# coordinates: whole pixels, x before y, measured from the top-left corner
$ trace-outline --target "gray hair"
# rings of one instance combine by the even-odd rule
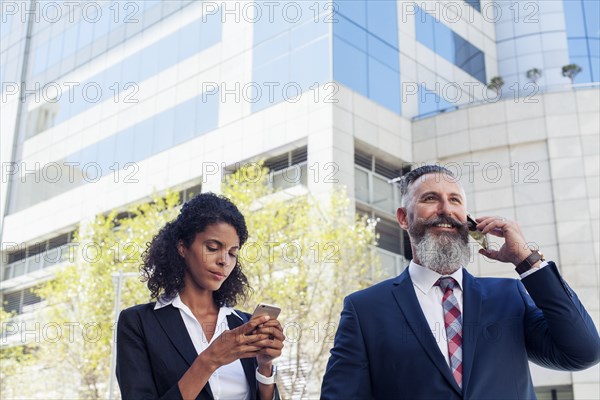
[[[453,179],[457,179],[453,172],[446,168],[439,165],[425,165],[415,169],[404,175],[402,177],[399,181],[400,189],[401,201],[402,207],[406,206],[407,197],[409,190],[410,186],[419,178],[424,175],[429,174],[434,174],[434,173],[447,175]]]

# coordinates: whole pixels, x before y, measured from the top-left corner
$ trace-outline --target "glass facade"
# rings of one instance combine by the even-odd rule
[[[154,1],[134,1],[122,2],[114,0],[83,4],[64,2],[36,2],[36,16],[31,43],[29,78],[41,83],[55,79],[129,39],[190,3],[190,0],[166,2]]]
[[[486,83],[485,57],[483,52],[428,13],[419,7],[416,7],[415,23],[416,27],[416,37],[419,42],[426,46],[445,59],[477,79],[482,83]]]
[[[252,98],[252,111],[259,111],[333,79],[399,114],[401,110],[397,14],[396,2],[378,1],[367,4],[366,0],[334,2],[294,2],[298,10],[291,17],[272,20],[261,18],[254,24],[253,81],[255,85]],[[275,90],[268,93],[268,85],[274,86]],[[333,45],[331,37],[333,32]]]
[[[286,7],[284,17],[273,18],[261,17],[254,23],[252,78],[253,84],[251,97],[252,111],[256,112],[285,100],[293,102],[295,97],[308,90],[313,89],[331,80],[331,62],[329,34],[330,22],[325,14],[327,10],[326,1],[314,2],[293,2],[294,6]],[[271,1],[256,2],[261,10],[267,10]]]
[[[499,99],[511,109],[488,119],[489,107],[472,108],[471,102],[484,103],[487,60],[490,73],[514,67],[504,88],[510,91],[508,80],[534,66],[546,71],[540,84],[554,89],[547,76],[560,76],[560,64],[566,63],[567,38],[571,61],[583,67],[575,83],[598,82],[599,0],[505,2],[504,19],[494,22],[498,1],[462,0],[447,9],[448,2],[401,2],[392,0],[274,1],[114,0],[86,1],[0,0],[0,81],[27,85],[26,102],[14,96],[2,107],[2,155],[10,154],[18,171],[13,174],[2,168],[9,185],[3,186],[3,240],[28,243],[21,250],[11,251],[0,269],[0,297],[6,310],[27,315],[43,303],[31,287],[67,263],[73,236],[56,237],[98,212],[122,207],[149,195],[149,190],[184,189],[183,200],[201,191],[218,191],[220,180],[241,163],[265,157],[273,188],[286,190],[280,197],[308,193],[328,195],[333,180],[354,189],[350,207],[368,217],[379,238],[376,250],[388,275],[397,275],[413,256],[407,234],[399,227],[394,214],[400,204],[399,187],[391,182],[422,160],[491,159],[507,146],[511,160],[521,157],[520,145],[541,160],[566,160],[580,148],[589,156],[595,125],[587,120],[593,116],[589,109],[566,110],[564,118],[545,111],[560,107],[559,98],[534,121],[520,119],[527,114],[518,104],[530,99]],[[474,197],[480,208],[500,205],[519,216],[519,201],[526,197],[515,184],[514,207],[487,192]],[[76,81],[76,86],[52,100],[31,89]],[[568,398],[581,389],[550,386],[537,390],[541,398]],[[3,12],[13,7],[38,7],[44,17],[32,22],[22,8],[15,14]],[[562,129],[574,118],[580,123],[581,140]],[[587,92],[597,95],[597,86],[575,91],[579,105]],[[555,200],[590,202],[573,189],[574,194]],[[539,18],[540,24],[517,24],[516,18]],[[460,104],[461,110],[450,118],[434,118],[435,113],[452,113]],[[541,13],[530,14],[527,5],[540,5]],[[450,19],[457,5],[465,18]],[[288,368],[289,376],[303,377],[301,370]],[[327,89],[343,86],[338,98]],[[44,243],[43,252],[30,244],[35,241]],[[53,18],[55,7],[61,8],[62,18]],[[416,14],[403,12],[423,3]],[[565,17],[567,29],[555,31]],[[121,100],[139,90],[132,102]],[[546,234],[551,250],[557,240]],[[582,177],[570,187],[590,182]],[[581,378],[583,393],[591,386]],[[546,127],[553,142],[544,141]],[[299,95],[308,101],[292,104]],[[505,56],[502,49],[510,47],[513,52]],[[307,397],[318,397],[318,393],[306,392]],[[533,62],[543,56],[545,65]],[[546,58],[558,63],[550,68]]]
[[[0,27],[0,83],[1,81],[0,91],[3,92],[7,89],[6,83],[19,83],[21,80],[21,75],[23,56],[26,40],[26,36],[27,24],[21,23],[19,14],[3,13],[0,16],[1,20]]]
[[[133,91],[126,92],[146,79],[221,41],[221,16],[219,12],[206,17],[205,21],[197,20],[182,27],[173,33],[138,51],[98,74],[64,92],[56,102],[52,103],[50,115],[34,109],[30,114],[28,136],[40,133],[96,106],[103,101],[110,101],[121,93],[122,97]],[[61,60],[60,50],[58,56],[48,49],[48,54],[52,53],[52,56],[46,56],[46,47],[50,48],[56,39],[57,49],[63,44],[63,48],[70,48],[68,34],[74,27],[76,32],[81,32],[77,23],[35,50],[33,54],[33,74],[44,72],[42,67],[54,65],[54,59]],[[88,39],[82,39],[76,42],[87,46],[98,29],[105,36],[105,28],[96,29],[94,24],[94,31],[86,33]],[[158,2],[147,2],[151,4],[161,4]],[[69,57],[64,53],[62,57]]]
[[[334,14],[333,35],[333,75],[335,80],[347,86],[351,89],[375,101],[379,104],[399,114],[401,110],[400,89],[399,45],[398,40],[398,19],[396,2],[378,1],[369,3],[365,0],[357,1],[340,1],[335,3],[337,9]]]
[[[140,102],[134,94],[141,82],[220,42],[222,37],[222,17],[220,8],[177,27],[170,33],[160,35],[156,25],[173,14],[192,4],[189,0],[167,2],[152,1],[144,2],[102,2],[82,6],[80,13],[61,12],[61,18],[52,19],[49,10],[45,10],[46,3],[38,3],[38,11],[45,17],[34,23],[28,59],[27,78],[28,97],[42,100],[38,107],[32,98],[28,104],[35,105],[26,114],[25,137],[29,138],[61,124],[86,111],[119,98],[129,107],[127,113],[149,107],[153,100]],[[167,109],[63,158],[44,165],[41,170],[30,169],[24,176],[12,176],[10,201],[7,205],[9,213],[19,211],[89,182],[95,182],[103,176],[113,174],[144,159],[217,128],[218,122],[220,94],[218,90],[211,90]],[[116,62],[112,63],[89,78],[73,82],[54,99],[33,94],[31,89],[43,87],[50,83],[56,85],[69,80],[63,77],[75,70],[84,71],[88,64],[95,65],[96,58],[135,36],[141,45]],[[11,50],[4,51],[5,42],[11,44],[19,29],[23,30],[26,24],[14,24],[7,16],[7,23],[2,25],[2,74],[5,79],[5,61]],[[145,36],[148,28],[153,28],[152,35]],[[149,92],[142,97],[149,98],[156,94]],[[121,171],[125,177],[132,169]],[[9,65],[15,64],[15,60],[9,59]],[[53,3],[58,7],[67,3]]]
[[[447,101],[442,97],[438,95],[435,91],[429,90],[422,83],[419,87],[419,116],[423,116],[428,114],[432,114],[440,111],[448,109],[455,106],[451,103]]]
[[[87,183],[96,182],[103,176],[120,172],[125,181],[135,182],[134,178],[127,178],[127,176],[135,176],[135,163],[199,136],[217,128],[219,111],[219,93],[211,91],[198,96],[159,113],[80,150],[62,159],[46,165],[36,174],[31,173],[12,181],[16,192],[15,201],[10,204],[10,211],[15,212],[26,208]],[[45,175],[45,180],[39,177]]]
[[[574,78],[574,83],[600,82],[600,2],[597,0],[564,0],[563,2],[569,52],[570,63],[578,64],[582,69],[580,73]]]
[[[481,7],[480,0],[464,0],[465,2],[479,12],[481,12]]]

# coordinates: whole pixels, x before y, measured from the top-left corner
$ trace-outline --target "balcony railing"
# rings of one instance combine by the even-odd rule
[[[378,255],[381,261],[383,275],[385,276],[385,279],[393,277],[398,275],[405,269],[409,262],[401,255],[379,248],[377,248]]]
[[[387,178],[376,173],[370,171],[360,166],[355,166],[355,194],[356,200],[379,210],[395,215],[397,209],[400,205],[400,194],[399,187],[389,182]]]
[[[5,281],[38,271],[64,262],[70,259],[73,249],[71,244],[65,244],[25,258],[5,265],[2,272],[2,281]]]
[[[270,171],[270,182],[273,187],[279,189],[287,189],[299,185],[307,186],[308,180],[308,173],[307,164],[305,161],[304,163],[292,165],[282,170]]]

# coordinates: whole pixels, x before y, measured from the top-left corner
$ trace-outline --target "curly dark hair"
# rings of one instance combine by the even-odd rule
[[[247,241],[248,233],[244,217],[238,209],[228,198],[211,193],[203,193],[197,195],[183,205],[176,219],[166,224],[151,241],[143,255],[143,263],[140,268],[143,278],[151,292],[151,297],[155,299],[162,295],[166,298],[172,298],[182,291],[184,287],[184,273],[186,266],[185,262],[177,250],[177,244],[182,242],[188,249],[195,239],[197,233],[203,232],[208,225],[223,222],[230,224],[236,231],[240,241],[240,247]],[[231,273],[218,290],[213,295],[215,303],[219,306],[235,306],[239,300],[244,300],[247,296],[250,289],[247,279],[238,260]]]

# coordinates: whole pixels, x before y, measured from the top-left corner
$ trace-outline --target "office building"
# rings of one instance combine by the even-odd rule
[[[394,219],[400,193],[390,180],[424,162],[439,162],[461,175],[473,215],[497,214],[516,219],[549,259],[556,260],[564,276],[580,297],[599,326],[599,221],[600,53],[599,3],[594,0],[470,1],[286,1],[282,2],[118,1],[45,2],[3,0],[1,33],[2,127],[2,187],[1,192],[2,246],[1,294],[4,308],[26,321],[42,304],[31,288],[50,278],[65,260],[62,255],[78,225],[99,213],[143,200],[156,190],[218,190],[222,176],[238,164],[264,158],[272,169],[300,168],[299,182],[277,181],[281,188],[301,184],[313,193],[327,195],[335,184],[345,186],[356,211],[378,217],[380,259],[390,277],[401,272],[410,257],[408,243]],[[597,398],[600,391],[599,367],[577,373],[557,372],[531,367],[541,398],[576,399]],[[512,268],[475,258],[469,269],[477,275],[516,277]],[[582,70],[571,78],[563,76],[562,67],[576,63]]]

